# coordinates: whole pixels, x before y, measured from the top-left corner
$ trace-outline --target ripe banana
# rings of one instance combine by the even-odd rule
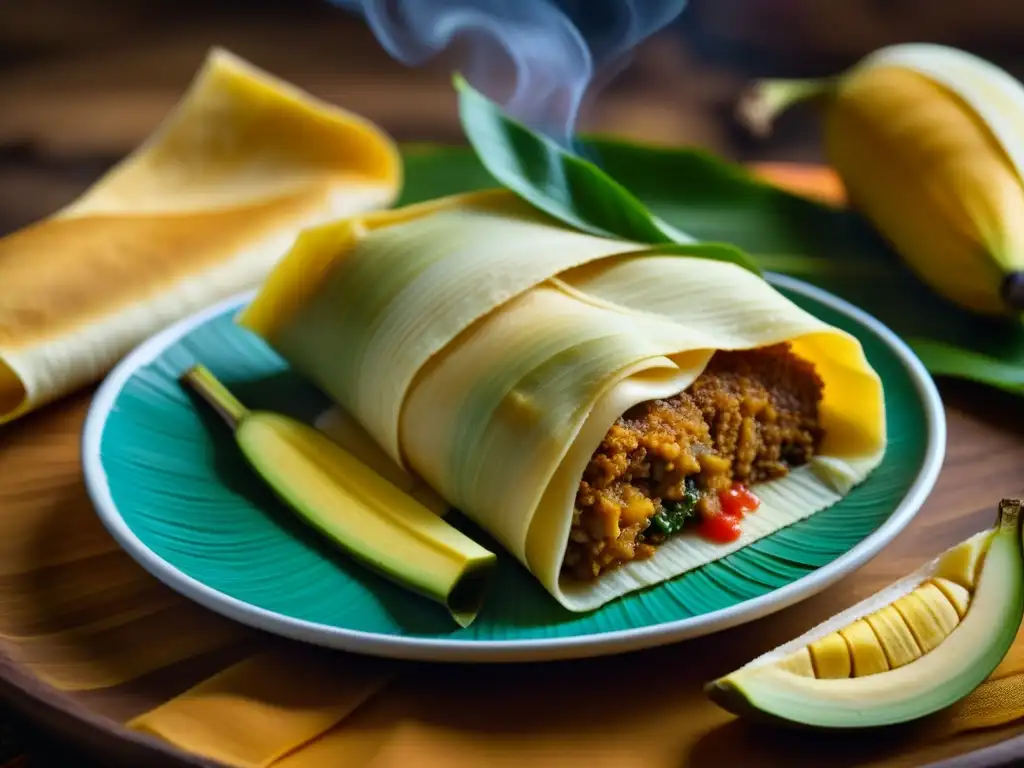
[[[964,51],[933,44],[902,44],[879,49],[839,76],[821,81],[763,81],[740,104],[739,117],[756,133],[768,132],[774,116],[798,101],[812,98],[824,107],[824,142],[827,159],[841,177],[852,205],[861,211],[919,278],[940,295],[963,308],[983,315],[1021,318],[1024,303],[1024,85],[997,66]]]

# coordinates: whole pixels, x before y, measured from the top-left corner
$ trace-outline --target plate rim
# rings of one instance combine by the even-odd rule
[[[196,580],[153,552],[124,521],[112,496],[100,451],[106,421],[122,389],[139,368],[151,362],[186,334],[215,317],[252,300],[258,289],[242,291],[186,316],[141,342],[110,371],[98,388],[88,408],[81,436],[81,460],[85,487],[103,526],[134,561],[172,590],[214,612],[255,629],[313,645],[367,655],[415,661],[446,662],[533,662],[597,657],[670,644],[718,632],[768,616],[812,597],[859,569],[892,542],[916,516],[933,489],[945,459],[947,436],[946,414],[935,382],[913,350],[893,331],[861,308],[823,289],[786,275],[768,272],[764,276],[771,284],[806,296],[848,316],[877,335],[902,362],[924,407],[927,438],[924,460],[910,488],[885,523],[833,561],[778,589],[711,612],[654,625],[586,635],[516,640],[469,640],[400,636],[337,627],[288,616],[247,603]]]

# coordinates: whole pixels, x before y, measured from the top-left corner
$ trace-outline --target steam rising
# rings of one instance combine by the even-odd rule
[[[687,0],[579,0],[581,22],[601,29],[586,35],[553,0],[332,0],[335,4],[361,11],[378,40],[394,58],[412,67],[422,64],[453,44],[466,51],[457,66],[475,88],[502,104],[511,115],[569,147],[571,143],[580,106],[597,70],[614,63],[649,36],[669,24],[683,9]]]

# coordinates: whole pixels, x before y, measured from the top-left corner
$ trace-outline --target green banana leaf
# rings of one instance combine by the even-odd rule
[[[498,105],[475,90],[458,75],[454,81],[459,94],[459,110],[463,128],[481,163],[498,182],[539,209],[580,230],[607,237],[615,236],[632,241],[654,244],[668,243],[689,244],[698,239],[679,230],[660,218],[610,175],[588,160],[568,152],[548,138],[507,117]],[[759,274],[760,269],[741,251],[734,248],[717,254]]]
[[[933,375],[968,379],[1024,396],[1024,328],[967,313],[934,293],[909,270],[861,215],[797,196],[756,179],[742,167],[699,150],[664,147],[597,136],[581,137],[578,157],[572,155],[501,114],[493,103],[465,86],[460,88],[460,114],[471,148],[417,144],[402,146],[406,178],[399,205],[467,191],[505,186],[555,217],[590,231],[603,231],[645,242],[663,242],[652,232],[645,238],[628,224],[637,220],[634,208],[625,225],[615,205],[639,203],[651,215],[681,234],[680,243],[690,238],[702,243],[729,244],[746,253],[760,270],[789,275],[820,287],[852,302],[885,323],[908,343]],[[740,257],[711,248],[702,254],[742,262]]]

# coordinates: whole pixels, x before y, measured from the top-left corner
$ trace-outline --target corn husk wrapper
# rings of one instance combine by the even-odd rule
[[[886,443],[883,389],[856,339],[801,310],[759,277],[734,264],[659,253],[656,247],[587,235],[558,224],[506,191],[492,191],[448,198],[326,225],[303,234],[238,321],[261,335],[300,372],[321,387],[375,444],[369,449],[379,466],[382,450],[394,468],[411,478],[404,487],[412,493],[423,483],[488,531],[567,609],[584,612],[632,591],[678,576],[835,503],[880,462]],[[723,546],[686,532],[669,540],[648,560],[630,563],[584,585],[560,576],[578,484],[588,460],[615,419],[634,404],[686,390],[718,349],[748,349],[790,340],[796,353],[814,362],[825,383],[822,418],[827,435],[819,457],[780,480],[756,486],[763,506],[745,520],[741,539]],[[347,446],[360,454],[358,437]]]
[[[0,425],[99,378],[127,351],[166,325],[233,293],[259,285],[302,228],[391,203],[400,185],[400,160],[394,142],[367,120],[320,101],[223,50],[212,50],[181,102],[145,143],[66,207],[46,219],[0,239]]]

